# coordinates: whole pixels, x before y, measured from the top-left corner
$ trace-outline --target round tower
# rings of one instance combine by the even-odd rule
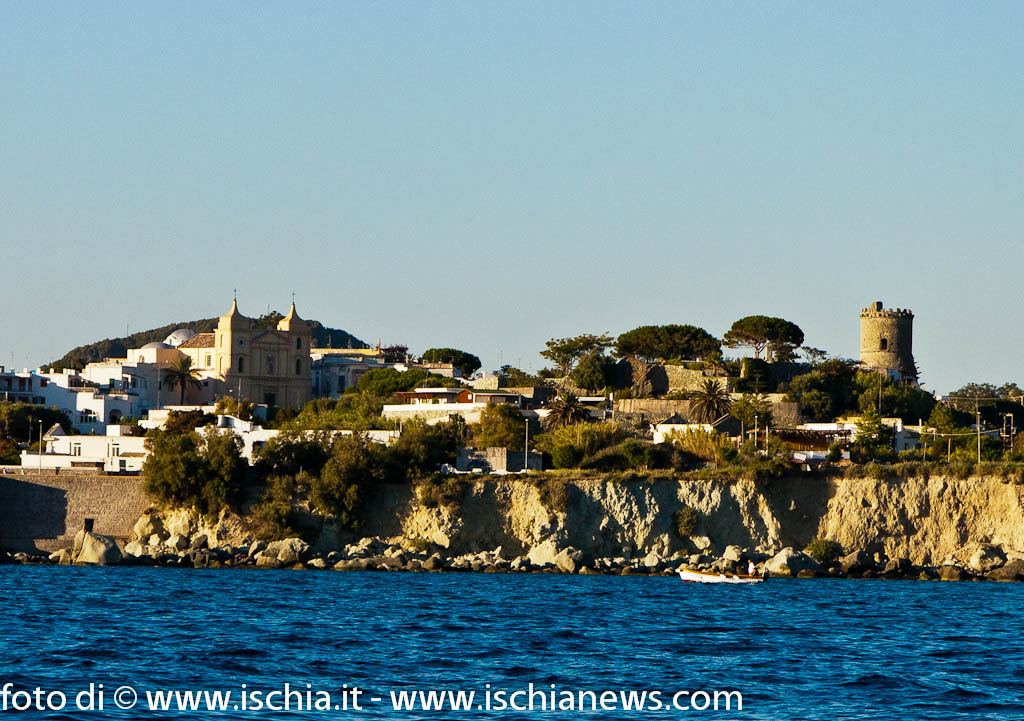
[[[912,351],[913,313],[908,309],[884,309],[882,301],[878,301],[863,309],[860,315],[860,362],[867,368],[888,373],[903,381],[917,382],[917,370]]]

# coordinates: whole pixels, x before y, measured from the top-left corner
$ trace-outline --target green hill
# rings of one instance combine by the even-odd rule
[[[125,358],[129,348],[138,348],[148,343],[162,341],[175,330],[179,328],[190,328],[198,333],[213,332],[218,323],[219,318],[212,318],[174,323],[150,330],[138,332],[124,337],[106,339],[71,349],[60,359],[43,367],[56,369],[69,368],[82,368],[87,363],[101,360],[108,357]],[[368,348],[367,344],[343,330],[325,327],[320,321],[308,320],[311,328],[314,347],[353,348]],[[256,326],[274,327],[282,315],[275,311],[256,319]]]

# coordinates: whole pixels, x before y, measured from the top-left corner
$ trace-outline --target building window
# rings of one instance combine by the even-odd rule
[[[210,354],[206,354],[206,360],[205,364],[207,368],[212,366],[212,355]]]
[[[301,349],[302,347],[302,341],[301,337],[300,337],[296,339],[296,349]]]
[[[71,452],[71,456],[81,456],[81,444],[76,443],[72,445]]]
[[[883,337],[883,338],[880,339],[880,348],[878,348],[882,351],[886,351],[887,349],[888,343],[887,339]]]
[[[244,358],[243,356],[239,356],[238,361],[238,370],[239,374],[244,372]]]
[[[111,448],[111,456],[116,457],[120,455],[120,450],[119,445],[115,444],[113,444]]]
[[[301,369],[302,364],[301,359],[296,359],[295,364],[295,374],[297,375],[301,375],[302,370]]]
[[[275,359],[274,355],[268,354],[265,359],[265,363],[266,371],[267,375],[275,375]]]

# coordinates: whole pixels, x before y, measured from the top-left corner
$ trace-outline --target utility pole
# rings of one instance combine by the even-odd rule
[[[977,398],[976,400],[976,418],[977,440],[977,462],[981,463],[981,434],[980,411]]]
[[[41,466],[43,443],[43,429],[42,431],[43,422],[41,419],[39,422],[39,444],[38,465],[38,469],[41,473]]]
[[[919,436],[921,440],[922,444],[922,461],[927,461],[926,453],[925,430],[923,424],[923,419],[919,418]]]

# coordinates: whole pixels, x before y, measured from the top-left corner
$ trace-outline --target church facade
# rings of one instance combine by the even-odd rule
[[[272,329],[257,327],[254,320],[241,314],[235,301],[228,313],[220,317],[214,333],[199,333],[177,347],[191,358],[193,367],[204,377],[216,383],[216,395],[247,399],[253,402],[287,408],[300,408],[311,399],[311,330],[309,324],[298,316],[293,302],[287,315]]]

